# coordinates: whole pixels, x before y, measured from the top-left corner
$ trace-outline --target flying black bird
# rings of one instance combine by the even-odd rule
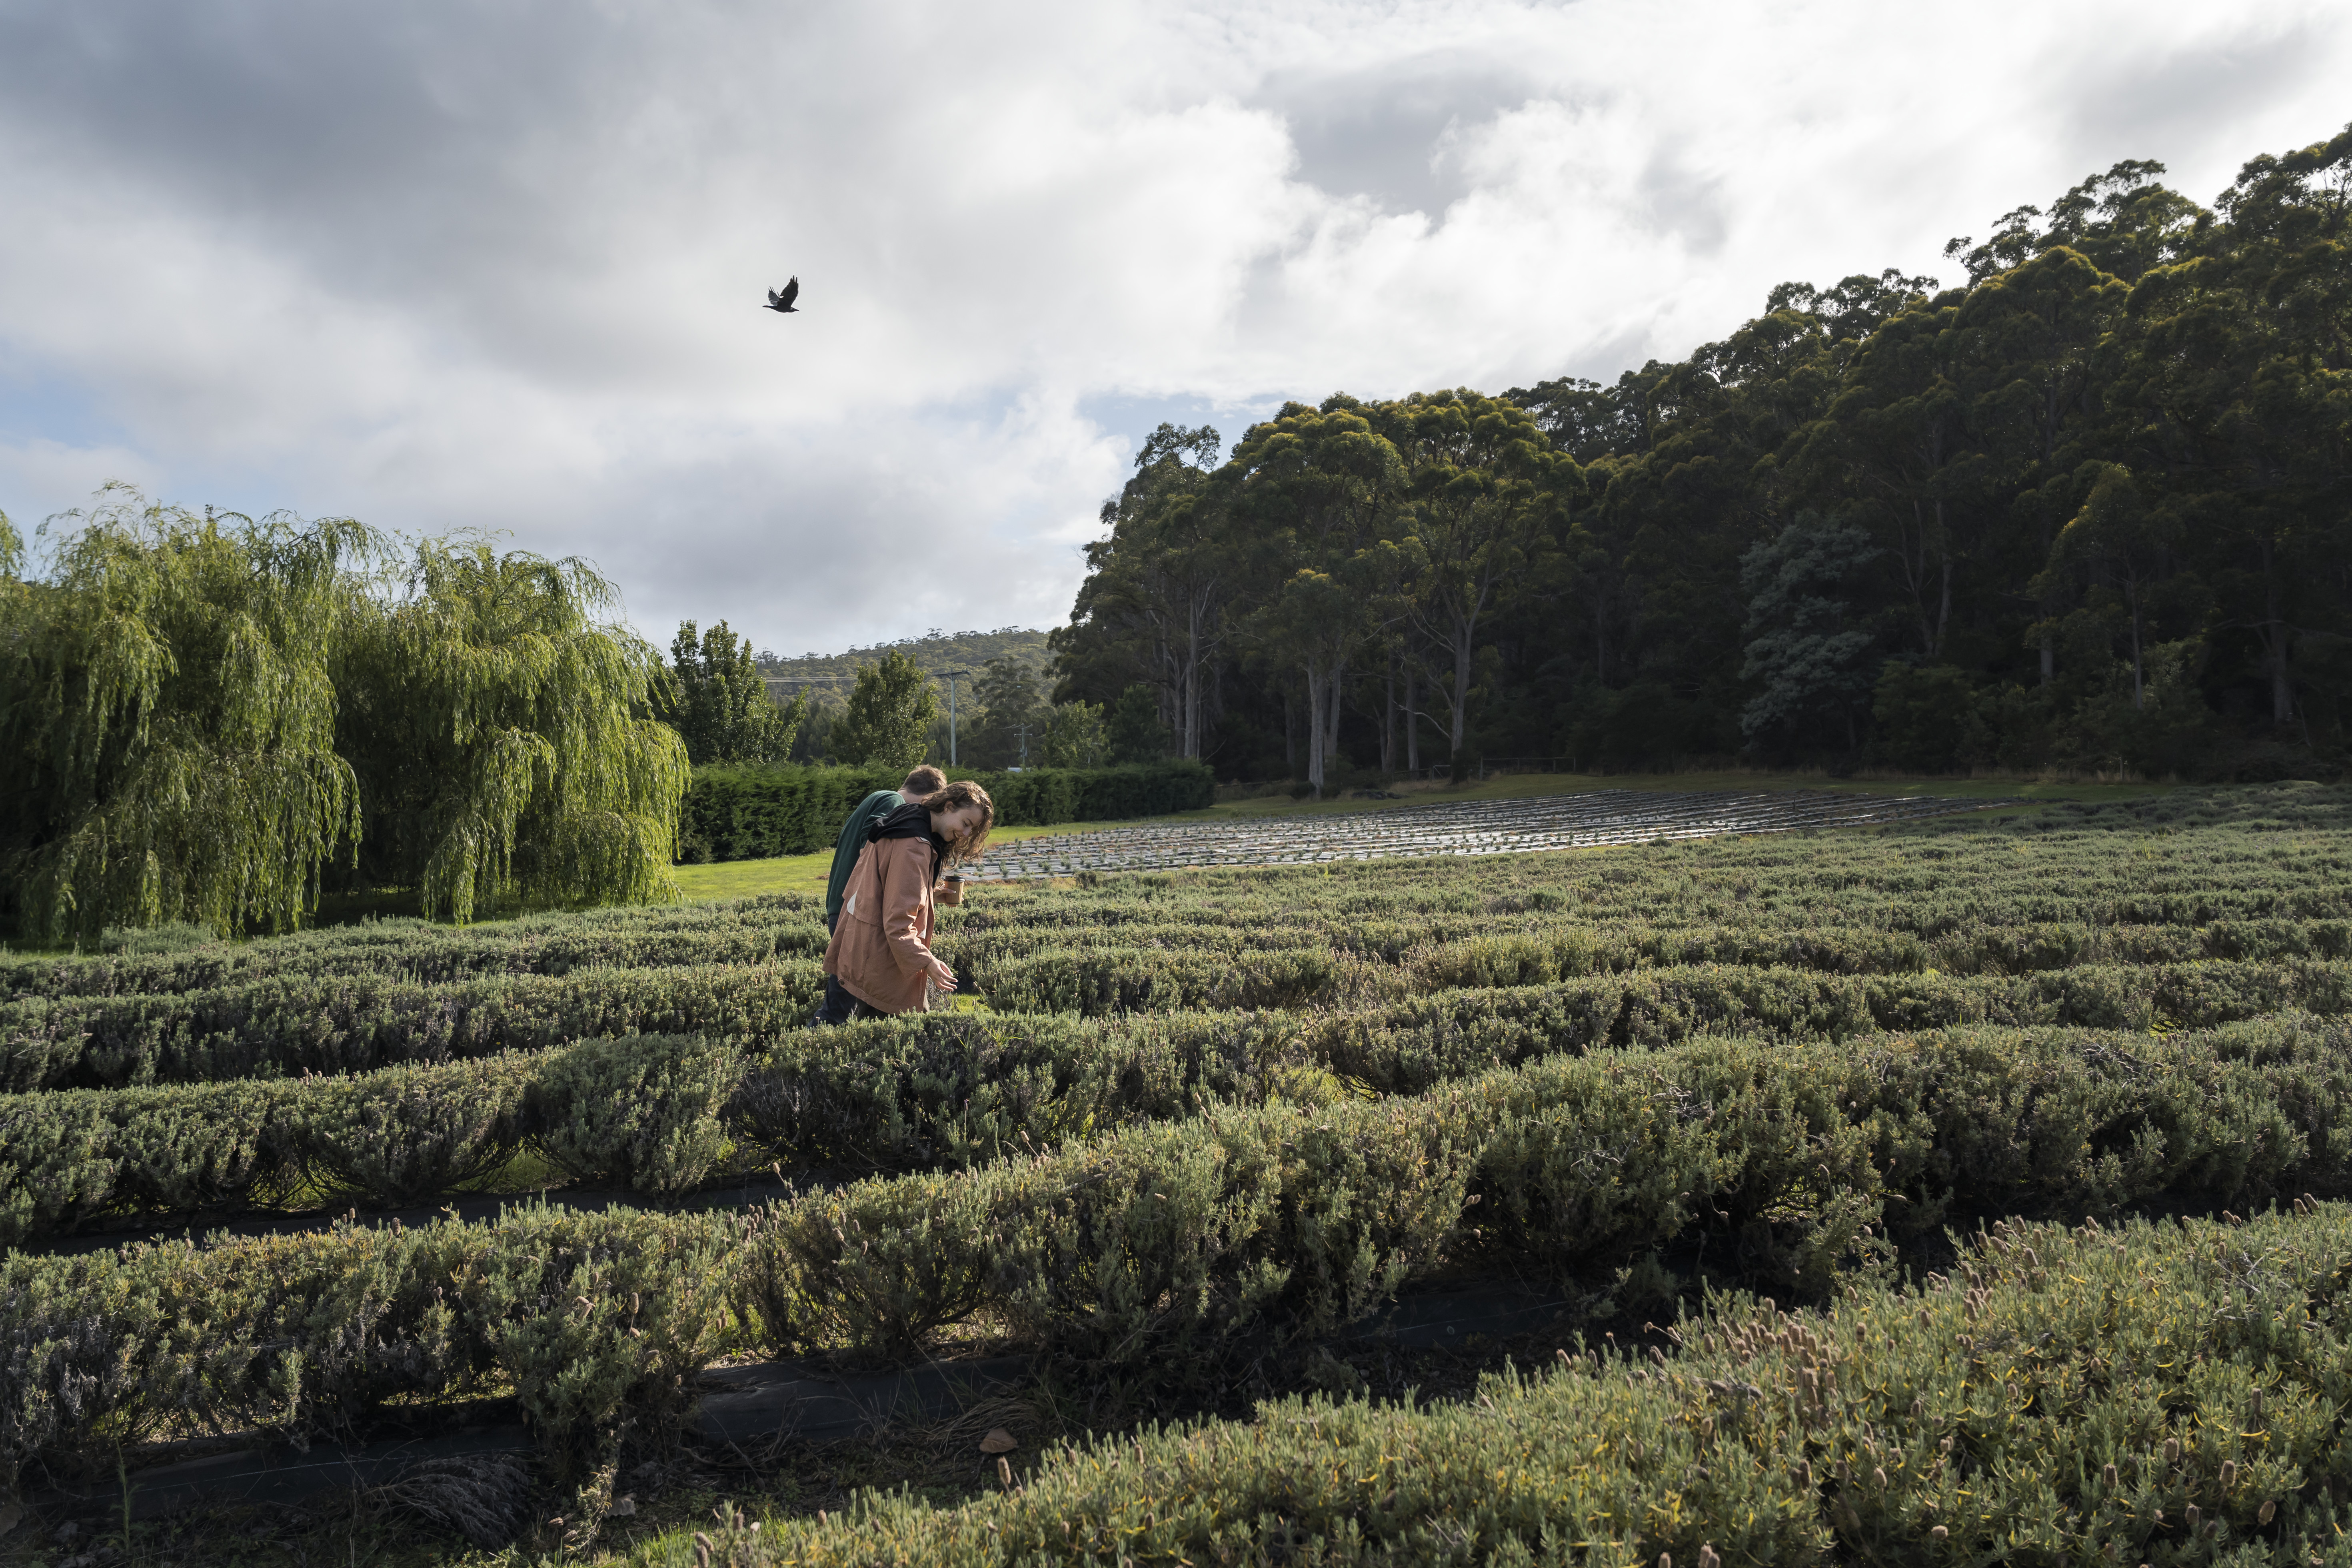
[[[799,291],[799,284],[796,275],[788,281],[784,289],[780,292],[772,289],[768,292],[768,303],[764,308],[782,312],[792,313],[797,311],[794,303]]]

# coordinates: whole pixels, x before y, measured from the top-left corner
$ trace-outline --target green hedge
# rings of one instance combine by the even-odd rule
[[[1186,761],[1089,769],[1032,769],[1018,773],[969,773],[950,769],[951,776],[975,778],[988,790],[998,809],[998,820],[1009,825],[1045,825],[1073,821],[1106,821],[1160,816],[1204,809],[1213,805],[1214,773],[1204,764]]]
[[[2094,932],[2084,928],[1981,926],[1933,938],[1864,926],[1666,925],[1631,921],[1599,923],[1564,915],[1435,915],[1421,921],[1349,921],[1307,905],[1287,919],[1269,915],[1263,922],[1133,918],[1131,910],[1090,925],[1006,921],[992,908],[1003,890],[992,889],[941,931],[940,942],[974,964],[1042,954],[1150,948],[1199,954],[1319,949],[1411,968],[1424,990],[1465,984],[1536,984],[1564,977],[1655,966],[1706,964],[1795,967],[1844,973],[2014,974],[2083,966],[2352,956],[2335,922],[2265,922],[2258,926],[2133,926]]]
[[[709,765],[696,769],[680,814],[680,861],[693,863],[764,858],[832,849],[851,810],[870,792],[898,789],[906,771],[852,767],[757,766]]]
[[[2170,1040],[1960,1030],[1941,1037],[1794,1047],[1708,1039],[1664,1051],[1554,1059],[1449,1084],[1421,1099],[1216,1109],[1185,1124],[1150,1124],[962,1172],[871,1180],[732,1215],[573,1215],[530,1208],[493,1225],[365,1227],[0,1263],[0,1482],[34,1459],[98,1456],[156,1428],[330,1430],[383,1398],[453,1398],[509,1378],[536,1425],[564,1452],[598,1446],[625,1417],[655,1433],[703,1357],[746,1340],[908,1356],[940,1328],[979,1313],[1034,1348],[1121,1364],[1263,1334],[1289,1339],[1350,1321],[1414,1275],[1460,1263],[1544,1272],[1606,1268],[1700,1230],[1724,1238],[1706,1257],[1752,1283],[1826,1291],[1839,1264],[1876,1255],[1875,1227],[1916,1235],[1965,1214],[2011,1211],[2112,1214],[2143,1202],[2255,1205],[2284,1194],[2352,1189],[2352,1058],[2341,1027],[2268,1022]],[[710,1082],[692,1062],[633,1056],[579,1065],[579,1081],[621,1090],[656,1077]]]
[[[800,893],[782,893],[722,903],[540,915],[459,929],[408,919],[383,920],[238,943],[218,942],[169,954],[92,957],[43,956],[0,960],[0,994],[18,1001],[41,997],[107,997],[179,993],[236,986],[271,977],[389,976],[429,984],[501,974],[565,974],[583,968],[759,963],[774,958],[819,956],[828,941],[818,900]]]
[[[1199,1421],[1050,1449],[1008,1489],[944,1509],[906,1493],[866,1492],[833,1517],[722,1525],[709,1541],[709,1560],[751,1567],[1030,1563],[1782,1564],[1907,1563],[2344,1564],[2352,1460],[2341,1426],[2352,1294],[2352,1217],[2342,1206],[2297,1205],[2296,1215],[2105,1227],[2011,1225],[1969,1238],[1952,1274],[1918,1291],[1861,1280],[1827,1312],[1782,1313],[1770,1300],[1724,1297],[1673,1331],[1679,1351],[1654,1362],[1611,1350],[1485,1379],[1475,1398],[1430,1406],[1293,1398],[1261,1405],[1254,1421]],[[698,1544],[683,1531],[638,1547],[630,1562],[684,1568]]]
[[[1709,1040],[1659,1052],[1554,1059],[1453,1084],[1421,1099],[1217,1110],[1182,1125],[1152,1124],[963,1172],[868,1181],[735,1215],[514,1213],[496,1224],[368,1228],[0,1260],[0,1484],[28,1461],[98,1458],[168,1423],[184,1434],[257,1426],[296,1436],[348,1426],[373,1401],[459,1397],[509,1379],[541,1432],[563,1454],[600,1448],[625,1418],[656,1436],[701,1362],[750,1340],[908,1356],[941,1327],[978,1314],[1035,1349],[1124,1364],[1260,1335],[1290,1340],[1351,1321],[1414,1275],[1463,1263],[1539,1272],[1604,1269],[1700,1231],[1723,1238],[1706,1256],[1730,1278],[1822,1293],[1840,1264],[1877,1255],[1876,1227],[1915,1235],[1967,1214],[2011,1210],[2112,1214],[2146,1202],[2251,1205],[2305,1189],[2332,1196],[2352,1185],[2352,1058],[2342,1032],[2267,1023],[2168,1040],[1968,1031],[1916,1040],[1790,1047]],[[2218,1345],[2269,1318],[2241,1304],[2207,1325]],[[583,1071],[609,1084],[646,1068],[636,1058]]]
[[[2239,1204],[2305,1189],[2333,1195],[2352,1189],[2352,1062],[2344,1031],[2262,1024],[2171,1042],[1968,1030],[1835,1047],[1701,1041],[1663,1051],[1549,1060],[1444,1085],[1420,1099],[1215,1110],[1188,1123],[1143,1125],[1029,1158],[956,1172],[869,1180],[772,1208],[761,1220],[746,1288],[772,1344],[904,1358],[942,1326],[982,1313],[1045,1349],[1119,1363],[1199,1349],[1253,1328],[1310,1333],[1348,1321],[1442,1257],[1475,1257],[1493,1268],[1558,1272],[1615,1264],[1699,1228],[1725,1235],[1749,1279],[1822,1291],[1840,1261],[1873,1253],[1872,1226],[1916,1236],[1958,1213],[2111,1212],[2152,1199]],[[1460,1230],[1470,1203],[1480,1201],[1475,1241]]]
[[[681,813],[681,859],[689,862],[723,861],[814,853],[833,847],[851,808],[873,789],[896,789],[905,775],[859,767],[709,766],[697,769]],[[1213,774],[1199,763],[1173,763],[1087,770],[1034,769],[1013,773],[948,770],[952,777],[977,779],[995,803],[998,822],[1009,826],[1123,819],[1205,808],[1213,801]]]
[[[398,1064],[487,1057],[623,1034],[677,1033],[766,1039],[803,1026],[823,990],[821,967],[814,955],[761,963],[578,969],[557,974],[501,974],[432,984],[372,973],[313,977],[280,974],[217,989],[123,996],[33,998],[0,1005],[0,1089],[11,1093],[68,1088],[107,1089],[294,1075],[342,1075]],[[822,937],[821,926],[793,927],[791,935]],[[821,954],[822,942],[793,942]]]
[[[330,1065],[361,1066],[357,1046],[549,1045],[592,1034],[620,1035],[545,1053],[516,1048],[478,1060],[402,1065],[366,1074],[0,1096],[0,1246],[37,1240],[106,1215],[173,1215],[240,1205],[420,1203],[485,1173],[526,1143],[572,1175],[667,1196],[755,1165],[856,1170],[958,1167],[1134,1123],[1181,1121],[1218,1106],[1424,1091],[1449,1080],[1552,1055],[1609,1047],[1664,1048],[1714,1032],[1810,1041],[1973,1024],[2203,1028],[2293,1009],[2352,1013],[2352,965],[2189,965],[2170,973],[2095,968],[2020,977],[1885,978],[1735,969],[1645,971],[1556,984],[1409,997],[1364,1013],[1139,1016],[1127,1020],[945,1015],[817,1031],[798,1028],[820,988],[813,964],[751,970],[666,970],[496,982],[460,1010],[443,988],[370,1037],[355,1029]],[[625,1031],[700,1026],[722,1037],[708,1040]]]
[[[0,1258],[0,1496],[16,1491],[26,1465],[110,1475],[118,1448],[154,1436],[257,1431],[298,1444],[351,1434],[387,1402],[454,1399],[511,1392],[560,1474],[585,1468],[611,1452],[624,1428],[659,1433],[691,1405],[697,1374],[740,1342],[729,1306],[745,1223],[734,1214],[673,1215],[627,1210],[592,1215],[527,1205],[483,1226],[444,1221],[418,1227],[344,1226],[304,1236],[143,1245],[76,1257]]]

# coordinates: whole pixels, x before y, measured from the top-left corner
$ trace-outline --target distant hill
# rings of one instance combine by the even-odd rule
[[[797,658],[761,657],[758,668],[781,700],[806,691],[819,705],[837,705],[847,699],[858,665],[877,662],[887,651],[902,651],[928,672],[961,668],[977,674],[989,660],[1008,654],[1028,666],[1043,679],[1050,660],[1045,631],[1007,627],[993,631],[929,632],[923,637],[851,649],[837,655],[809,653]]]

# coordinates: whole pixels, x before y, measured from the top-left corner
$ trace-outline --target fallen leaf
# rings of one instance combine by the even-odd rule
[[[982,1452],[993,1455],[1000,1455],[1010,1451],[1018,1447],[1016,1439],[1004,1428],[999,1427],[991,1430],[981,1442],[980,1447]]]

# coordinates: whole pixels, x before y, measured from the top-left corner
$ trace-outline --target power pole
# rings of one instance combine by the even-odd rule
[[[948,680],[950,686],[950,767],[957,765],[957,717],[956,681],[958,678],[969,678],[970,672],[964,669],[956,669],[935,672]]]

